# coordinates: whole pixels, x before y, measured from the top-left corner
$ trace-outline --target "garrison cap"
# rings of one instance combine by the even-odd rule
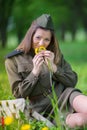
[[[35,21],[37,24],[38,25],[42,27],[47,29],[54,30],[53,22],[51,17],[50,14],[44,14],[42,15],[35,20]]]

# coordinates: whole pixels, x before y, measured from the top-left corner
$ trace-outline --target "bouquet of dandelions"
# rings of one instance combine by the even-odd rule
[[[41,47],[35,48],[35,54],[37,54],[42,51],[44,50],[45,52],[46,48],[43,46],[39,46]],[[51,73],[52,71],[52,67],[50,62],[47,58],[48,64],[48,68],[50,71]]]
[[[53,69],[51,64],[49,60],[47,58],[48,66],[47,64],[50,74],[50,83],[52,87],[52,77]],[[46,48],[43,46],[39,46],[41,47],[35,48],[35,54],[37,54],[42,51],[46,51]]]

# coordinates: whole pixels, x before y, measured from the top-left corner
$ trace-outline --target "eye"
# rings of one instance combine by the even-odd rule
[[[36,36],[36,39],[39,40],[40,40],[40,36]]]
[[[46,38],[45,40],[46,42],[50,42],[50,39]]]

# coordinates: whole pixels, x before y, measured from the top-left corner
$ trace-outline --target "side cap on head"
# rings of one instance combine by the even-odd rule
[[[44,14],[42,15],[35,20],[35,21],[37,24],[38,25],[42,27],[47,29],[54,30],[53,22],[51,16],[48,14]]]

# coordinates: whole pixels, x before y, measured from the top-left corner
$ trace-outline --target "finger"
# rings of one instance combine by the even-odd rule
[[[39,61],[38,67],[43,66],[41,65],[45,62],[44,61],[43,59],[40,63]]]
[[[40,62],[44,62],[44,60],[41,56],[41,58],[35,59],[35,63],[37,66]]]
[[[54,53],[50,51],[48,51],[44,53],[44,56],[47,57],[53,57],[54,55]]]

